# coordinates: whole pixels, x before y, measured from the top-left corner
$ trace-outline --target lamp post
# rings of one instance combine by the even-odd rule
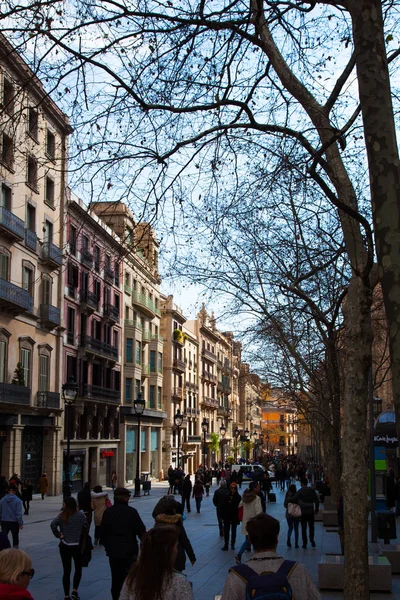
[[[249,441],[249,433],[250,433],[248,428],[246,428],[244,432],[244,436],[245,436],[247,441]],[[250,449],[248,449],[247,454],[247,459],[249,459],[250,455]]]
[[[266,434],[265,439],[267,448],[267,452],[269,452],[269,434]]]
[[[233,433],[234,437],[235,437],[236,447],[236,459],[237,461],[238,453],[238,440],[240,436],[240,431],[238,427],[236,427]]]
[[[135,490],[134,497],[140,497],[140,486],[141,482],[140,475],[140,463],[141,441],[141,417],[144,411],[145,407],[145,399],[144,401],[141,391],[133,404],[134,412],[138,420],[138,429],[136,449],[137,454],[136,467],[135,486]]]
[[[62,385],[62,393],[65,409],[65,425],[67,441],[66,457],[64,471],[64,476],[63,497],[65,499],[71,496],[71,490],[72,486],[70,472],[70,454],[71,432],[71,421],[72,409],[77,397],[79,389],[79,385],[75,381],[73,377],[70,377],[67,383]]]
[[[221,455],[222,467],[224,467],[224,440],[226,433],[226,428],[224,424],[220,427],[221,443]]]
[[[206,464],[206,436],[208,432],[209,426],[209,422],[207,418],[204,418],[201,425],[203,433],[203,466],[205,470]]]
[[[252,434],[254,446],[253,455],[253,459],[255,463],[256,461],[256,443],[258,435],[257,431],[255,429]]]
[[[180,463],[180,430],[182,426],[183,422],[183,416],[180,412],[180,409],[177,409],[177,411],[174,417],[174,423],[177,429],[178,440],[177,447],[177,466],[179,469]]]

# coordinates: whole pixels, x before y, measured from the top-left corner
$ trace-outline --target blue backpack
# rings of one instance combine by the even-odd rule
[[[231,568],[230,570],[238,575],[246,584],[246,600],[292,600],[293,596],[291,587],[288,581],[288,577],[297,565],[296,561],[285,560],[276,572],[264,572],[259,575],[251,568],[246,564],[242,564]]]

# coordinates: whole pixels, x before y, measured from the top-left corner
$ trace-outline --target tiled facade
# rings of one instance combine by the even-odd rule
[[[62,273],[67,155],[67,141],[71,130],[66,117],[48,97],[41,84],[5,38],[0,34],[0,150],[0,357],[0,451],[1,473],[7,476],[15,471],[31,479],[36,490],[43,468],[47,471],[51,493],[59,492],[61,479],[61,400],[62,325],[63,321],[62,296]],[[18,363],[21,363],[17,386],[11,383]]]

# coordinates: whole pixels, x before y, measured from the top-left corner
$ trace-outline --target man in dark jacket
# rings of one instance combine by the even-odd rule
[[[315,490],[308,487],[308,480],[304,477],[301,481],[301,487],[293,497],[292,502],[296,503],[300,506],[302,513],[301,520],[303,548],[307,548],[307,523],[309,527],[309,536],[312,548],[316,546],[314,536],[314,512],[318,514],[319,506],[319,501],[318,496]],[[315,512],[314,509],[314,504],[315,506]]]
[[[217,517],[219,529],[220,536],[223,537],[224,535],[223,509],[225,500],[229,493],[226,486],[226,482],[224,480],[220,482],[220,486],[214,493],[213,499],[213,503],[216,508]]]
[[[114,493],[114,505],[105,510],[101,523],[100,536],[101,544],[105,547],[106,553],[109,559],[112,581],[111,591],[113,600],[118,600],[120,595],[121,589],[125,579],[132,564],[136,559],[139,551],[137,538],[141,539],[146,531],[146,528],[137,511],[128,505],[130,493],[126,488],[117,488]]]

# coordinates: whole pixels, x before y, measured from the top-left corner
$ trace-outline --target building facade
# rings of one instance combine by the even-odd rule
[[[1,138],[0,183],[1,187],[0,208],[0,455],[1,473],[7,476],[14,472],[31,479],[36,491],[42,470],[46,470],[50,483],[49,493],[56,494],[60,490],[61,473],[61,416],[62,329],[63,317],[62,294],[62,279],[68,135],[72,132],[67,118],[49,98],[39,81],[4,36],[0,35],[0,134]]]

